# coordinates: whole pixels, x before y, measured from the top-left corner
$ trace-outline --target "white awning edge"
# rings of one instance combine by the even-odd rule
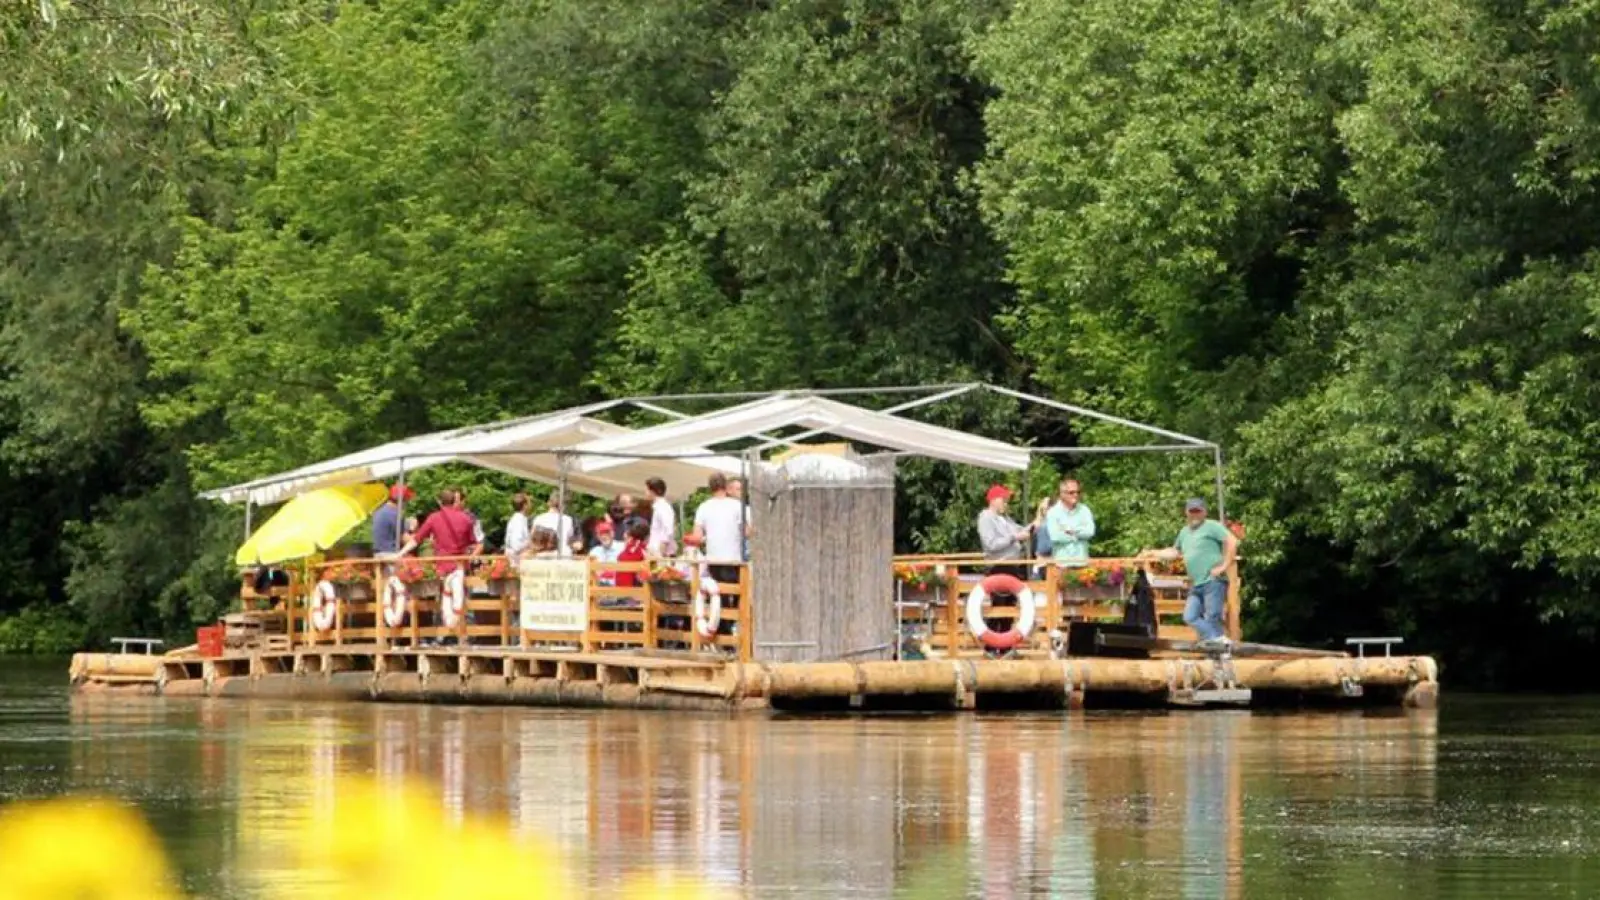
[[[590,407],[494,424],[434,433],[388,443],[262,479],[202,493],[201,497],[231,503],[249,502],[256,505],[272,505],[314,489],[361,482],[391,479],[436,465],[460,462],[551,485],[559,484],[563,475],[560,457],[585,442],[630,434],[630,429],[584,415]],[[569,457],[565,472],[568,489],[604,497],[619,493],[642,493],[647,478],[660,477],[669,485],[669,496],[684,496],[707,481],[711,473],[738,474],[743,466],[739,459],[692,447],[678,459],[612,459],[617,465],[602,475],[585,474]]]
[[[691,448],[750,438],[784,427],[798,426],[912,454],[995,470],[1024,471],[1030,460],[1029,450],[980,436],[858,407],[818,396],[781,394],[743,405],[584,444],[577,448],[579,466],[585,473],[598,473],[619,464],[618,458],[634,453],[668,455],[688,453]]]

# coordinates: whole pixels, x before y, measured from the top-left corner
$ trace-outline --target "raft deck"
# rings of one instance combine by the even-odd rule
[[[972,556],[897,557],[896,572],[939,570],[938,584],[898,585],[881,610],[899,640],[875,649],[879,659],[781,661],[789,645],[762,643],[758,599],[747,565],[736,567],[736,580],[721,585],[722,621],[709,636],[690,626],[694,610],[656,585],[614,586],[618,574],[647,575],[640,563],[574,563],[570,631],[524,629],[515,579],[469,577],[464,616],[446,626],[437,593],[415,589],[406,593],[404,621],[391,627],[384,619],[384,561],[330,561],[312,579],[343,571],[334,622],[319,631],[309,613],[311,587],[303,580],[263,593],[241,591],[249,622],[209,648],[189,647],[163,654],[81,653],[72,660],[73,689],[200,697],[248,697],[681,709],[864,710],[1344,704],[1434,706],[1439,690],[1436,663],[1424,656],[1384,656],[1243,644],[1225,658],[1200,652],[1180,618],[1187,584],[1181,574],[1150,572],[1156,634],[1130,638],[1104,626],[1121,621],[1132,590],[1136,560],[1094,560],[1092,571],[1055,568],[1042,559],[1027,586],[1036,596],[1037,624],[1020,647],[998,658],[973,639],[967,614],[986,563]],[[980,608],[992,628],[1007,628],[1020,615],[1015,601]],[[1236,639],[1239,631],[1237,576],[1230,583],[1226,627]]]

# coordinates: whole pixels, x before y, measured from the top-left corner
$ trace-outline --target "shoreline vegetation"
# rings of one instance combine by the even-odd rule
[[[1313,6],[1274,0],[1208,6],[1140,0],[660,0],[398,0],[376,5],[280,0],[41,0],[0,11],[0,586],[0,652],[62,652],[124,634],[191,635],[237,596],[230,556],[244,529],[240,511],[197,500],[196,492],[405,435],[634,393],[988,380],[1215,440],[1228,450],[1228,517],[1243,521],[1247,637],[1324,646],[1350,635],[1403,634],[1406,652],[1433,653],[1461,686],[1595,688],[1597,675],[1579,669],[1600,625],[1600,496],[1600,80],[1594,76],[1600,6],[1463,1]],[[1171,544],[1185,496],[1209,493],[1210,459],[1088,457],[1072,470],[1097,518],[1097,556]],[[899,471],[898,544],[926,552],[971,549],[986,474],[908,460]],[[1118,430],[984,400],[940,412],[945,423],[1040,445],[1129,443]],[[490,474],[439,469],[416,478],[420,493],[460,482],[487,523],[502,523],[517,485]],[[1042,462],[1028,474],[1029,497],[1047,497],[1064,471]]]

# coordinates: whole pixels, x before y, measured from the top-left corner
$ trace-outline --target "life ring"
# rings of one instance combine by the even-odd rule
[[[318,633],[327,633],[334,625],[337,618],[337,597],[333,586],[328,580],[321,580],[316,583],[311,600],[310,623]]]
[[[973,637],[990,650],[1011,650],[1024,643],[1033,629],[1035,616],[1035,599],[1031,590],[1020,580],[1011,575],[995,574],[985,578],[968,594],[966,612],[967,623]],[[1018,615],[1009,631],[1001,632],[991,631],[983,617],[983,608],[989,597],[996,593],[1007,593],[1017,597]]]
[[[400,628],[404,623],[407,610],[407,590],[405,584],[397,577],[391,576],[385,584],[382,601],[384,622],[388,628]]]
[[[447,628],[456,628],[465,610],[465,572],[458,567],[443,578],[440,612],[442,625]]]
[[[701,576],[700,585],[694,596],[692,608],[696,631],[703,640],[714,641],[718,634],[721,622],[722,607],[720,593],[717,582],[709,576]]]

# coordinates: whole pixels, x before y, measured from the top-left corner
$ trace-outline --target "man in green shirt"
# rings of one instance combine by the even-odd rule
[[[1179,532],[1172,547],[1143,554],[1170,561],[1182,556],[1191,585],[1183,618],[1185,622],[1194,628],[1202,643],[1225,646],[1229,642],[1224,633],[1222,619],[1227,593],[1227,575],[1236,556],[1237,540],[1231,532],[1218,521],[1207,518],[1207,506],[1202,498],[1191,498],[1185,505],[1187,523]]]

